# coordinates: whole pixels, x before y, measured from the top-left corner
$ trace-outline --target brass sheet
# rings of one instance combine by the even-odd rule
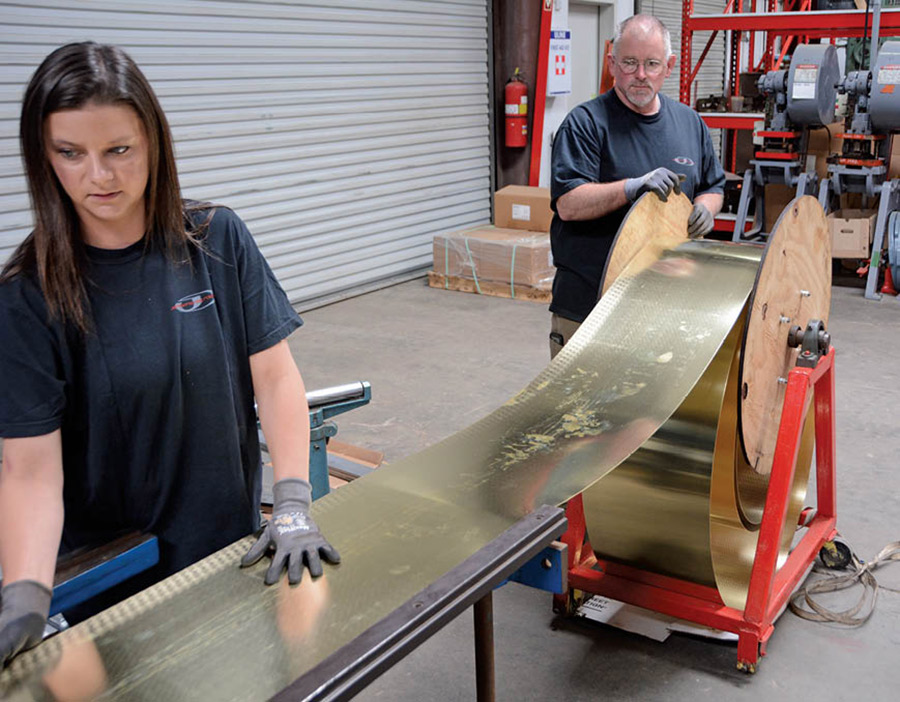
[[[299,588],[262,586],[265,563],[243,571],[236,566],[250,539],[243,540],[19,657],[0,677],[0,698],[52,698],[52,689],[77,689],[100,699],[261,699],[271,696],[542,504],[560,504],[594,483],[644,444],[681,406],[727,339],[732,348],[735,325],[749,297],[759,262],[758,248],[710,241],[690,241],[673,250],[658,246],[658,263],[624,272],[562,352],[527,388],[482,421],[412,457],[349,484],[314,504],[313,514],[344,560],[315,582],[306,577]]]
[[[588,531],[598,556],[715,587],[715,576],[711,556],[710,516],[711,512],[711,485],[720,414],[724,425],[732,424],[737,408],[725,404],[733,362],[737,357],[744,324],[741,319],[731,332],[717,355],[686,399],[667,422],[631,456],[601,481],[582,493]]]
[[[744,609],[768,481],[750,467],[741,446],[737,427],[740,351],[745,324],[743,314],[709,367],[671,418],[643,445],[614,470],[582,494],[588,531],[599,557],[717,588],[726,606]],[[779,566],[788,555],[798,516],[804,503],[814,442],[813,412],[807,416],[779,553]]]

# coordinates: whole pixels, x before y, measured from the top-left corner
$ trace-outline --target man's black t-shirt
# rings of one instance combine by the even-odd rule
[[[659,167],[664,167],[687,176],[681,188],[691,200],[696,194],[724,192],[724,173],[713,148],[708,129],[695,111],[660,94],[660,109],[656,114],[647,116],[636,113],[623,104],[613,89],[599,97],[578,106],[569,113],[555,135],[552,150],[551,205],[555,212],[558,197],[583,184],[611,182],[640,176]],[[631,204],[598,219],[583,221],[562,221],[556,213],[551,224],[551,246],[557,271],[553,286],[553,297],[550,310],[566,318],[579,322],[584,320],[596,304],[602,274],[613,240]]]
[[[242,221],[232,211],[217,206],[200,248],[191,247],[191,262],[176,265],[160,251],[139,242],[123,250],[87,249],[87,287],[93,330],[84,336],[61,322],[49,322],[45,302],[34,276],[22,275],[0,287],[0,327],[4,332],[0,351],[0,437],[36,436],[62,429],[65,516],[63,551],[106,539],[119,532],[136,529],[154,533],[160,540],[160,563],[154,577],[167,575],[250,533],[257,527],[261,482],[260,459],[249,356],[274,345],[302,324]],[[195,214],[204,221],[209,212]]]

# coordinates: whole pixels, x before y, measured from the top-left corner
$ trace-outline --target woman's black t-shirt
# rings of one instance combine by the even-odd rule
[[[302,324],[243,222],[228,208],[216,207],[200,248],[191,247],[191,264],[175,264],[161,252],[140,242],[120,251],[88,248],[87,287],[93,330],[84,335],[58,322],[49,322],[43,296],[34,277],[22,275],[0,287],[0,437],[36,436],[62,429],[65,517],[63,551],[102,541],[124,531],[139,530],[156,534],[160,543],[160,565],[154,569],[155,579],[170,574],[257,529],[261,483],[260,456],[249,357],[281,341]],[[195,214],[205,220],[208,211]]]

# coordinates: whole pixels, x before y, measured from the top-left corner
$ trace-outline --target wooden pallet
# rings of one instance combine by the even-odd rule
[[[428,283],[430,287],[470,293],[478,293],[493,296],[548,303],[551,299],[551,290],[516,284],[512,287],[507,283],[492,281],[479,281],[477,287],[474,279],[446,275],[432,271],[428,271]]]

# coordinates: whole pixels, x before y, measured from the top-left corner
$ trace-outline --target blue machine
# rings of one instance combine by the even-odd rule
[[[306,393],[310,411],[310,458],[309,471],[312,494],[314,500],[329,493],[329,459],[327,455],[327,440],[337,434],[337,424],[326,420],[369,403],[371,399],[371,386],[366,380],[329,388]],[[354,478],[372,470],[354,463],[355,467],[342,466],[344,472],[350,472]]]
[[[365,381],[356,382],[308,392],[306,397],[309,407],[310,430],[309,481],[312,487],[312,495],[314,500],[329,493],[329,464],[338,469],[342,477],[353,479],[371,471],[368,467],[327,455],[327,440],[337,434],[338,429],[336,424],[328,420],[338,415],[369,403],[371,399],[371,384]],[[271,487],[273,480],[271,465],[263,465],[263,503],[269,503],[271,498]],[[261,428],[258,434],[263,451],[269,452]]]

